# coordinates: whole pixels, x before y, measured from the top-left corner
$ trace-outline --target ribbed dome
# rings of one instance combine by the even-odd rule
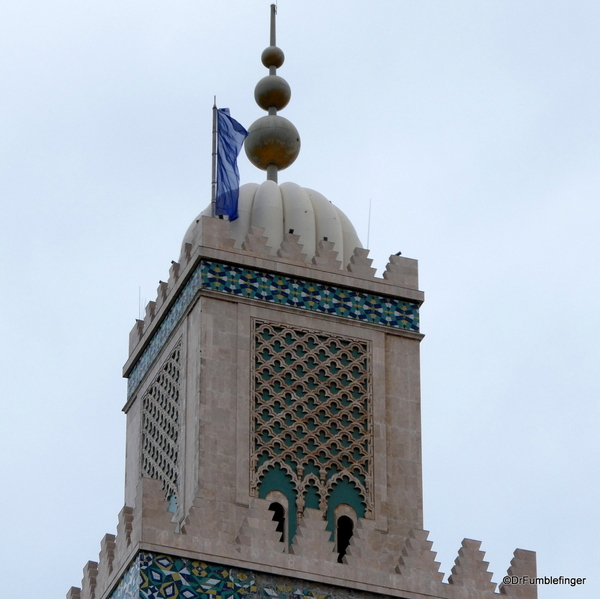
[[[283,240],[283,236],[291,230],[300,237],[299,242],[303,247],[303,253],[307,255],[307,262],[311,261],[315,253],[318,242],[325,238],[334,244],[334,251],[338,252],[338,259],[342,261],[342,268],[346,268],[356,247],[363,248],[353,225],[345,214],[319,193],[290,182],[279,185],[273,181],[268,180],[261,184],[248,183],[240,187],[239,203],[238,208],[239,218],[229,224],[231,235],[235,240],[235,247],[240,248],[251,226],[262,228],[273,256],[275,256]],[[193,231],[197,218],[185,234],[183,243],[192,243]],[[200,214],[209,217],[212,211],[210,206]]]

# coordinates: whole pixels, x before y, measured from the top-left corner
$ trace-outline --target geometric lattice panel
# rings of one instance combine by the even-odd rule
[[[181,342],[179,342],[168,357],[165,363],[145,394],[142,400],[142,445],[141,466],[142,476],[162,480],[166,497],[176,496],[179,471],[178,457],[179,449],[180,411],[179,407]]]
[[[344,479],[352,482],[359,491],[366,506],[366,517],[371,516],[373,507],[373,469],[371,353],[370,342],[271,322],[255,320],[254,325],[251,472],[251,495],[257,495],[260,482],[269,470],[277,466],[286,472],[295,487],[298,509],[302,511],[308,493],[316,494],[320,509],[326,509],[328,497],[336,483]]]

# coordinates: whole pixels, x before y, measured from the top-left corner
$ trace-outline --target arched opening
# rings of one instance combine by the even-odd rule
[[[259,487],[259,497],[268,500],[269,504],[278,503],[283,507],[284,513],[283,540],[286,546],[290,545],[295,535],[296,529],[296,506],[295,489],[290,475],[278,465],[274,465],[265,475]]]
[[[268,508],[274,513],[272,519],[277,522],[277,526],[276,530],[280,535],[279,542],[285,542],[285,508],[278,502],[272,502]]]
[[[354,523],[350,517],[343,515],[337,519],[336,528],[337,550],[338,554],[337,563],[344,563],[343,559],[346,554],[351,539],[353,535]]]

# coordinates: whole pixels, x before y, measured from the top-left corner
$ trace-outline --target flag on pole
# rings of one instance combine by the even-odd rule
[[[238,218],[239,179],[239,173],[237,165],[237,158],[248,132],[244,127],[230,116],[229,108],[222,108],[217,111],[218,123],[217,128],[217,169],[215,211],[215,215],[228,215],[231,222]]]

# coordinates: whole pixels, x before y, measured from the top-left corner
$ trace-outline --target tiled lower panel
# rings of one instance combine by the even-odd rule
[[[369,593],[314,583],[297,579],[270,575],[239,568],[218,565],[190,559],[148,552],[140,552],[124,576],[116,590],[111,594],[110,599],[220,599],[228,598],[245,599],[372,599],[380,596]]]

